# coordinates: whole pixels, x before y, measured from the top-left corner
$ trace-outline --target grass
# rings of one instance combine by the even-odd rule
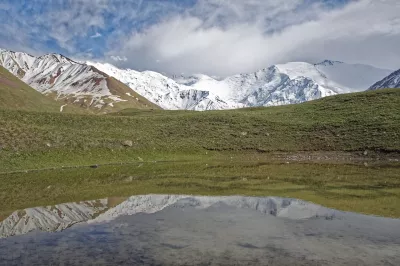
[[[35,90],[26,84],[9,72],[4,68],[0,65],[0,106],[3,108],[19,110],[32,111],[46,111],[59,112],[61,104],[60,104],[55,101],[48,98]]]
[[[313,151],[335,151],[362,152],[366,150],[378,152],[392,152],[398,154],[400,150],[400,89],[378,91],[341,95],[302,104],[267,108],[250,108],[237,110],[201,112],[150,110],[128,110],[107,116],[28,112],[22,111],[0,110],[0,172],[31,168],[37,168],[138,161],[139,157],[145,160],[172,160],[189,158],[196,159],[208,158],[219,154],[254,153]],[[122,144],[127,140],[132,141],[132,147],[127,147]]]
[[[288,163],[266,161],[246,162],[234,159],[230,161],[224,161],[165,163],[141,163],[119,166],[102,166],[97,169],[88,168],[40,171],[36,172],[5,174],[0,174],[0,216],[6,216],[15,210],[29,207],[53,205],[59,203],[98,199],[108,197],[125,197],[138,194],[160,193],[165,194],[226,195],[273,196],[298,198],[340,210],[353,211],[369,214],[400,218],[400,177],[400,164],[380,164],[367,167],[363,165],[353,164],[342,164]]]
[[[400,158],[400,90],[393,89],[335,96],[302,104],[276,107],[204,112],[149,110],[126,110],[110,115],[90,115],[23,111],[0,109],[0,216],[4,217],[15,209],[114,196],[126,196],[151,193],[168,193],[214,195],[228,195],[237,194],[257,196],[281,196],[299,198],[334,208],[391,217],[400,217],[400,171],[398,162],[389,162],[388,158]],[[59,168],[69,166],[86,166],[100,163],[100,168]],[[25,169],[55,168],[53,170],[24,172]],[[175,161],[175,163],[139,163],[161,160]],[[123,145],[126,140],[132,141],[132,145]],[[132,164],[106,165],[111,163],[128,163]]]
[[[4,67],[0,66],[0,108],[8,110],[27,111],[36,113],[41,112],[46,112],[59,113],[62,104],[66,102],[58,102],[50,97],[44,95],[34,89],[9,72]],[[68,105],[63,107],[63,112],[66,112],[74,114],[87,112],[87,111],[72,105]]]
[[[126,85],[119,81],[102,73],[101,74],[107,77],[105,80],[110,91],[114,95],[118,95],[121,101],[115,102],[107,96],[97,98],[95,102],[90,95],[83,96],[65,95],[61,96],[54,92],[48,92],[44,95],[26,84],[0,65],[0,108],[11,110],[18,110],[38,112],[48,112],[59,113],[63,104],[63,112],[71,113],[102,114],[128,108],[145,109],[160,109],[160,108],[135,92]],[[101,108],[96,107],[97,101],[101,101],[105,103]],[[26,74],[20,71],[20,76]],[[112,103],[112,106],[108,105]]]

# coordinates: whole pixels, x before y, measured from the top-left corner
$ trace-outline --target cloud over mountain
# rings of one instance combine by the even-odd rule
[[[398,47],[400,40],[400,2],[396,0],[289,0],[255,0],[243,1],[239,0],[137,1],[109,1],[105,0],[89,1],[54,1],[50,3],[40,0],[15,2],[8,0],[0,8],[0,14],[4,30],[0,34],[0,46],[7,48],[36,53],[55,51],[71,56],[84,55],[86,50],[91,49],[91,57],[115,63],[115,58],[127,58],[116,62],[121,67],[127,67],[142,70],[148,69],[169,73],[202,73],[224,76],[236,73],[250,72],[273,64],[299,60],[316,62],[326,58],[355,63],[371,64],[380,67],[395,69],[399,68],[400,54]]]

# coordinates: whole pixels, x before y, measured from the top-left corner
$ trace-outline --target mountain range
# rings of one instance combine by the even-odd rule
[[[299,103],[337,94],[355,92],[366,90],[372,84],[390,74],[392,70],[376,68],[368,65],[348,64],[342,62],[326,60],[318,64],[312,64],[304,62],[292,62],[285,64],[275,65],[252,73],[235,75],[222,79],[217,79],[202,74],[169,78],[158,73],[149,71],[139,72],[132,70],[122,70],[110,64],[87,62],[87,63],[120,80],[139,93],[154,103],[165,109],[213,110],[226,109],[232,109],[242,107],[270,106]]]
[[[92,62],[77,62],[58,54],[52,54],[36,57],[24,53],[0,50],[0,64],[23,81],[38,91],[55,99],[63,101],[64,105],[71,104],[104,112],[117,111],[126,108],[150,109],[160,107],[164,109],[181,110],[198,110],[196,111],[231,109],[245,107],[272,106],[299,103],[337,94],[356,92],[383,87],[399,87],[400,74],[388,69],[383,69],[361,64],[348,64],[343,62],[327,60],[316,64],[304,62],[292,62],[270,66],[252,73],[240,74],[220,79],[201,74],[186,76],[181,75],[171,77],[152,71],[145,71],[141,72],[129,69],[120,69],[108,63]]]

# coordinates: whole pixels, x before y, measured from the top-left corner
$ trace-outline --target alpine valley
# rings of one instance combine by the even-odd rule
[[[145,71],[141,72],[129,69],[120,69],[108,63],[92,62],[77,62],[58,54],[51,54],[35,57],[25,53],[0,50],[0,64],[9,71],[36,90],[57,100],[62,101],[64,105],[73,104],[99,112],[108,112],[117,111],[128,108],[143,109],[155,109],[160,108],[174,110],[194,110],[198,111],[232,109],[245,107],[272,106],[300,103],[321,98],[327,96],[367,90],[371,85],[391,74],[392,70],[377,68],[369,65],[349,64],[343,62],[326,60],[317,64],[302,62],[292,62],[270,66],[252,73],[240,74],[223,78],[215,78],[201,74],[186,76],[173,76],[169,77],[153,71]]]

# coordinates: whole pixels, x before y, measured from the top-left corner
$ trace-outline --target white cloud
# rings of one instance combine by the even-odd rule
[[[111,55],[110,58],[115,61],[127,61],[127,58],[124,56],[115,56]]]
[[[92,38],[98,38],[102,37],[102,34],[101,34],[97,32],[93,35],[89,37]]]
[[[341,8],[328,7],[326,3],[336,3],[341,1],[329,0],[197,0],[194,6],[188,5],[189,1],[161,0],[144,1],[100,0],[87,1],[83,0],[65,1],[69,8],[63,8],[62,1],[56,1],[46,9],[38,8],[41,0],[29,1],[22,4],[17,1],[8,0],[8,4],[0,4],[0,11],[9,16],[3,16],[3,29],[0,33],[0,46],[14,50],[19,50],[37,54],[48,52],[61,51],[69,56],[97,57],[105,51],[105,55],[101,59],[125,67],[136,69],[147,69],[170,73],[187,73],[200,72],[220,76],[253,71],[273,64],[296,60],[315,61],[330,59],[354,63],[365,63],[393,69],[400,68],[400,18],[400,0],[351,0]],[[93,38],[102,37],[101,41],[90,40],[88,36]],[[88,48],[93,48],[93,52],[88,52]]]
[[[204,0],[188,13],[172,16],[139,32],[134,31],[126,37],[120,39],[112,45],[109,54],[120,53],[128,58],[120,65],[133,68],[144,68],[173,73],[187,73],[200,72],[218,75],[226,75],[251,71],[277,63],[298,60],[318,61],[326,58],[355,63],[365,63],[394,69],[400,67],[400,50],[397,45],[400,41],[400,0],[364,0],[354,1],[340,9],[328,10],[321,4],[304,6],[306,1],[298,0],[289,0],[284,2],[276,0],[263,1],[259,0],[239,1]]]

